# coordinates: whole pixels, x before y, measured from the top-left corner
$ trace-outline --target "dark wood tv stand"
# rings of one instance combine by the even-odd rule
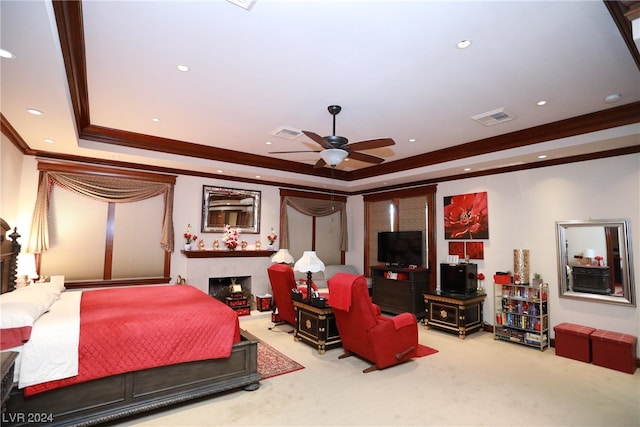
[[[393,314],[397,314],[405,312],[413,313],[418,318],[423,318],[425,315],[425,310],[423,294],[428,291],[429,279],[429,270],[426,268],[404,268],[381,265],[371,267],[372,291],[372,297],[373,303],[379,305],[382,312]]]

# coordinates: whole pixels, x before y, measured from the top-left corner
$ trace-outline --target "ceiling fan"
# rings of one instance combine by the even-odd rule
[[[362,153],[358,151],[391,146],[396,144],[392,138],[382,138],[349,143],[347,138],[336,135],[335,129],[336,115],[340,113],[342,107],[338,105],[330,105],[328,108],[329,113],[333,116],[333,134],[330,136],[322,137],[313,132],[303,130],[302,133],[321,146],[323,150],[286,151],[270,152],[270,154],[307,152],[319,152],[321,157],[314,166],[314,168],[320,168],[326,165],[334,168],[347,157],[360,161],[377,164],[384,162],[382,158]]]

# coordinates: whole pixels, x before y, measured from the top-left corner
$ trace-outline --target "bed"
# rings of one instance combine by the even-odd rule
[[[9,307],[4,302],[31,294],[40,304],[44,294],[54,301],[31,324],[27,321],[12,330],[14,334],[2,334],[2,348],[8,351],[9,337],[22,341],[16,371],[21,387],[14,387],[3,409],[2,425],[33,425],[37,420],[49,425],[93,425],[233,390],[257,390],[260,378],[257,369],[257,339],[239,328],[237,316],[229,307],[188,285],[175,285],[82,291],[65,291],[51,280],[51,284],[38,284],[3,294],[3,308]],[[66,377],[64,373],[45,381],[26,367],[41,365],[33,348],[46,348],[51,355],[58,354],[58,361],[71,361],[78,374]],[[2,220],[2,293],[15,288],[15,260],[20,247],[14,238],[7,244],[8,225]],[[70,323],[67,311],[78,313],[77,332],[56,333],[55,342],[47,342],[51,330],[62,330],[57,322]],[[68,357],[66,351],[73,346],[74,338],[77,356]],[[58,342],[68,340],[73,344],[62,348]],[[56,369],[44,369],[49,376],[58,369],[53,356]],[[110,330],[117,333],[117,338],[104,335]]]

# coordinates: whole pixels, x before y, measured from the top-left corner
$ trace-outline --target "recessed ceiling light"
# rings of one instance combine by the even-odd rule
[[[266,141],[266,145],[272,145],[272,142],[270,141]]]
[[[3,49],[0,49],[0,57],[10,59],[15,59],[15,55],[11,52],[7,50]]]
[[[415,138],[411,138],[407,141],[411,143],[417,142],[416,141],[416,139]]]
[[[537,106],[542,106],[546,105],[548,101],[545,100],[541,100],[536,103]]]
[[[256,175],[255,178],[259,179],[262,177],[260,175]]]
[[[39,110],[32,108],[28,108],[27,110],[30,114],[35,115],[39,115],[37,116],[43,115],[43,112]]]
[[[215,172],[219,173],[223,173],[223,170],[219,169]]]
[[[464,49],[469,47],[471,45],[471,41],[466,39],[462,40],[457,43],[457,47],[460,49]]]
[[[185,65],[178,65],[177,68],[179,71],[185,72],[189,71],[189,67]]]
[[[540,155],[539,154],[538,159],[543,159],[547,158],[547,155]]]
[[[464,168],[465,173],[466,172],[471,171],[471,168]]]
[[[611,94],[605,97],[604,102],[607,103],[612,103],[616,102],[620,100],[622,96],[620,93],[613,93],[615,94]]]
[[[153,117],[151,120],[156,123],[160,122],[160,119],[156,117]]]
[[[42,140],[45,142],[48,143],[53,143],[56,141],[53,139],[47,138]]]

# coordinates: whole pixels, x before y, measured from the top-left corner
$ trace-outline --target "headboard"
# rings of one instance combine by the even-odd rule
[[[11,234],[7,235],[11,228],[4,219],[0,219],[0,264],[1,286],[1,293],[5,293],[15,289],[17,273],[17,258],[21,248],[21,245],[16,241],[20,237],[15,227]]]

